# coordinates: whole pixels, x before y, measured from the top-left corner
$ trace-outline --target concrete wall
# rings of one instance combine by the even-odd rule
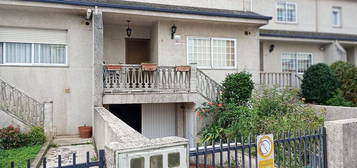
[[[313,31],[335,33],[353,34],[357,34],[357,25],[353,22],[355,22],[353,16],[357,15],[356,7],[357,9],[357,2],[352,0],[290,0],[287,2],[293,2],[297,3],[297,23],[289,24],[277,23],[276,16],[277,14],[276,9],[276,5],[279,0],[254,0],[253,11],[265,15],[274,17],[273,18],[268,25],[263,27],[263,29],[289,30],[296,31]],[[342,27],[337,28],[332,26],[332,7],[342,7]]]
[[[320,46],[323,44],[313,43],[289,42],[265,41],[262,44],[263,49],[262,47],[263,67],[264,71],[269,72],[280,72],[282,71],[281,60],[281,56],[283,52],[301,52],[312,53],[312,63],[314,64],[318,63],[325,62],[326,56],[325,57],[325,52],[320,50]],[[270,45],[274,45],[275,47],[273,51],[269,53]]]
[[[321,112],[324,114],[326,122],[327,121],[341,120],[346,119],[357,118],[357,107],[350,107],[332,106],[315,105],[311,105],[314,110],[319,113]]]
[[[54,29],[67,30],[68,58],[68,66],[64,67],[56,67],[6,66],[0,65],[0,77],[12,85],[28,94],[41,102],[49,100],[53,100],[54,119],[54,123],[58,134],[78,134],[77,127],[84,124],[91,125],[92,115],[92,67],[92,34],[91,25],[87,26],[81,13],[71,12],[39,8],[13,8],[5,6],[0,6],[0,26],[8,26],[28,28]],[[69,89],[70,93],[65,93],[65,89]]]
[[[30,130],[30,126],[29,126],[25,124],[21,121],[18,120],[14,117],[6,112],[5,112],[1,110],[0,111],[0,129],[5,128],[11,125],[16,128],[20,128],[21,131],[25,131],[25,132]]]
[[[325,122],[326,131],[327,135],[327,160],[329,168],[348,168],[357,167],[357,160],[355,159],[357,154],[357,146],[355,145],[357,142],[357,117],[352,119],[341,120],[331,121]]]

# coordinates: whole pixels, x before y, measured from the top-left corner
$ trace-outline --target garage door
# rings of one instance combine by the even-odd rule
[[[170,136],[175,136],[176,134],[176,105],[174,104],[142,104],[142,134],[147,137],[150,138],[156,138]]]

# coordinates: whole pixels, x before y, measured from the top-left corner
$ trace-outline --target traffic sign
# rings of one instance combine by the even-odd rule
[[[257,143],[258,161],[258,168],[274,168],[274,144],[273,135],[271,134],[267,135],[261,135],[257,136]]]

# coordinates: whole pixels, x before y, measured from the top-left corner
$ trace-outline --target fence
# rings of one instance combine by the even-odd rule
[[[28,125],[34,126],[38,126],[42,127],[44,123],[44,104],[39,102],[12,86],[0,79],[0,110],[2,110],[17,118],[18,119]]]
[[[300,76],[294,73],[286,72],[260,72],[260,85],[272,86],[277,87],[287,87],[300,88],[301,83],[301,79],[302,80]]]
[[[322,129],[310,131],[310,130],[301,131],[276,135],[274,142],[275,167],[280,168],[296,168],[300,167],[309,168],[326,168],[326,137],[325,128],[320,128]],[[198,168],[228,167],[241,168],[249,168],[258,167],[257,162],[257,158],[255,137],[243,137],[238,140],[236,139],[233,141],[227,140],[227,143],[223,144],[222,141],[218,144],[214,143],[211,145],[198,146],[194,149],[191,149],[189,153],[191,168],[195,167]]]
[[[72,159],[73,157],[72,164],[73,165],[62,165],[62,160],[61,155],[58,155],[58,164],[56,168],[88,168],[93,167],[104,168],[105,166],[105,151],[103,150],[99,150],[98,154],[99,158],[99,160],[95,161],[91,161],[90,158],[89,152],[86,153],[86,163],[76,163],[76,153],[73,153]],[[46,158],[43,158],[42,163],[42,168],[55,168],[47,166],[47,162]],[[30,160],[27,160],[26,167],[27,168],[31,168],[30,165]],[[10,163],[10,168],[15,168],[15,163],[13,162]],[[18,165],[17,167],[23,167],[19,165]]]

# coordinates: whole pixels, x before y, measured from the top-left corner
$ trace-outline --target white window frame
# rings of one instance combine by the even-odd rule
[[[275,19],[277,23],[286,24],[298,24],[298,6],[296,2],[282,1],[278,1],[276,4],[276,9],[275,11],[276,15],[276,19]],[[296,6],[295,7],[295,21],[293,22],[289,21],[288,22],[286,18],[288,17],[286,16],[283,17],[285,17],[285,21],[279,21],[278,18],[278,9],[279,3],[284,3],[285,5],[285,11],[287,8],[287,6],[288,4]],[[287,11],[286,10],[285,13],[287,16]]]
[[[288,54],[292,54],[296,55],[303,54],[311,55],[311,65],[315,64],[314,63],[314,59],[313,59],[314,57],[312,53],[306,52],[282,52],[280,56],[280,60],[281,72],[283,72],[283,55]],[[295,58],[295,65],[296,63],[295,68],[296,68],[294,73],[299,74],[305,74],[302,72],[298,72],[298,67],[297,62],[298,58],[296,56]]]
[[[342,8],[338,6],[333,6],[332,8],[332,17],[331,15],[332,19],[331,17],[332,21],[332,26],[337,28],[341,28],[342,26]],[[339,14],[338,17],[338,24],[335,24],[334,19],[334,15],[333,13],[336,12]]]
[[[237,69],[237,60],[238,54],[237,39],[231,38],[210,37],[208,37],[192,36],[188,36],[186,40],[187,41],[186,48],[186,60],[188,65],[190,63],[189,58],[189,52],[188,41],[191,39],[209,39],[210,41],[210,55],[211,61],[210,66],[201,66],[197,65],[198,68],[203,69]],[[213,40],[229,40],[233,41],[234,45],[234,66],[213,66]]]
[[[58,64],[40,63],[40,61],[41,57],[38,58],[39,63],[35,63],[34,54],[35,56],[34,52],[35,44],[47,44],[52,45],[48,43],[33,43],[15,42],[0,42],[1,43],[3,44],[2,57],[2,64],[0,64],[0,66],[3,65],[20,66],[54,66],[59,67],[64,66],[68,66],[68,46],[65,44],[51,44],[54,45],[64,45],[65,47],[65,63],[63,64]],[[31,63],[10,63],[6,62],[6,44],[9,43],[16,43],[31,44]],[[39,45],[39,51],[41,46],[42,45]]]

